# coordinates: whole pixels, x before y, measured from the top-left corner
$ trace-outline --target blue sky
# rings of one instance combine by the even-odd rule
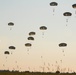
[[[64,2],[61,1],[63,0],[37,0],[39,1],[33,0],[11,0],[3,1],[5,0],[0,0],[0,36],[0,60],[3,60],[1,61],[0,62],[0,69],[9,69],[11,70],[15,68],[16,69],[21,71],[26,70],[34,71],[32,70],[39,71],[44,71],[39,67],[43,67],[45,62],[45,71],[52,71],[56,71],[57,69],[56,65],[61,67],[60,68],[63,72],[64,68],[66,68],[66,72],[70,67],[70,70],[75,71],[76,67],[75,65],[76,61],[75,58],[76,54],[76,35],[75,37],[76,31],[76,20],[75,9],[72,8],[72,4],[76,3],[75,2],[75,0],[64,0]],[[31,41],[32,45],[33,46],[29,49],[29,53],[27,50],[27,47],[25,47],[25,43],[30,42],[30,41],[27,40],[27,37],[29,37],[28,33],[31,31],[35,31],[36,33],[35,37],[34,35],[35,40],[33,41]],[[8,50],[8,51],[12,52],[7,48],[11,45],[13,45],[16,47],[15,51],[12,51],[13,54],[8,55],[4,55],[4,51]],[[66,23],[66,18],[68,17],[63,16],[63,13],[68,11],[72,13],[72,15],[73,16],[69,17],[69,21],[70,22]],[[59,6],[55,7],[55,11],[53,14],[53,11],[52,13],[53,7],[52,7],[48,4],[53,1],[55,1],[59,4],[57,5]],[[61,48],[57,45],[62,42],[66,42],[67,43],[67,47],[63,48]],[[41,26],[46,26],[47,28],[47,30],[46,31],[42,31],[38,28]],[[12,28],[12,30],[10,30],[10,26],[8,26],[9,21],[14,23],[14,25]],[[47,69],[46,67],[48,67],[48,62],[50,65],[50,70]],[[66,50],[65,51],[63,54],[62,49]],[[61,64],[60,60],[64,61]],[[44,32],[44,35],[42,35],[42,32]],[[58,64],[57,65],[56,62],[57,60]],[[62,55],[65,54],[65,56]],[[5,66],[2,65],[5,64]],[[67,27],[66,25],[67,23]],[[42,59],[41,57],[42,55]],[[6,58],[7,56],[7,60]],[[17,64],[16,62],[17,60]],[[53,67],[52,65],[53,63]],[[54,14],[54,17],[53,15]],[[18,66],[20,67],[17,67]]]

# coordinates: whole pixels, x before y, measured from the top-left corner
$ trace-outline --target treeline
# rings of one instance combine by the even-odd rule
[[[0,75],[76,75],[76,73],[63,73],[55,72],[57,73],[47,72],[31,72],[27,71],[23,72],[15,71],[3,70],[1,70],[0,73]]]

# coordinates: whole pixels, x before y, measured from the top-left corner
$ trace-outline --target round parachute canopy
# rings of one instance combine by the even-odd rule
[[[9,51],[5,51],[4,54],[10,54]]]
[[[75,8],[76,8],[76,4],[73,4],[72,7]]]
[[[47,27],[46,26],[42,26],[41,25],[40,30],[47,30]]]
[[[68,45],[65,43],[61,43],[60,42],[59,47],[66,47]]]
[[[26,43],[25,46],[27,47],[31,47],[33,45],[30,43]]]
[[[29,32],[29,35],[35,35],[37,33],[33,32]]]
[[[8,25],[10,26],[14,26],[14,23],[13,22],[9,22]]]
[[[57,6],[59,4],[56,2],[52,2],[51,1],[50,6]]]
[[[9,46],[9,49],[17,49],[13,46]]]
[[[71,16],[73,14],[69,12],[66,12],[62,14],[65,16]]]
[[[28,37],[28,40],[34,40],[34,37]]]

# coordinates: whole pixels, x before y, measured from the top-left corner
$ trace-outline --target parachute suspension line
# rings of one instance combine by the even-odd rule
[[[29,54],[29,48],[27,48],[27,54]]]
[[[42,35],[44,35],[44,32],[42,32]]]
[[[67,27],[67,24],[66,25]]]
[[[53,7],[53,12],[55,12],[55,9]]]
[[[75,16],[76,14],[76,9],[75,11]]]
[[[6,58],[7,60],[7,55]]]
[[[7,62],[8,56],[6,54],[5,60],[6,58],[6,62]]]
[[[68,19],[66,19],[66,22],[68,22]]]
[[[67,27],[68,20],[67,18],[66,21],[66,25]]]
[[[14,54],[12,52],[11,50],[11,54]]]
[[[29,51],[29,48],[27,48],[27,51]]]
[[[53,7],[53,17],[54,15],[55,9]]]
[[[62,49],[62,52],[64,52],[64,49]]]
[[[75,18],[76,16],[76,9],[75,11]]]
[[[63,56],[65,56],[65,52],[63,48],[62,50],[63,54]]]
[[[44,38],[44,32],[42,32],[42,38]]]
[[[7,55],[6,57],[6,63],[7,61]]]
[[[10,27],[10,30],[12,30],[12,27]]]

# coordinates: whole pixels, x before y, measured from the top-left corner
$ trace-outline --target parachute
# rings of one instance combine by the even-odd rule
[[[44,35],[44,31],[48,29],[47,28],[46,26],[42,26],[41,25],[40,30],[42,30],[42,35]]]
[[[13,22],[9,22],[8,24],[9,26],[13,26],[15,24]]]
[[[9,27],[10,25],[10,30],[12,30],[12,26],[14,26],[14,23],[13,22],[9,22],[8,25]]]
[[[46,26],[42,26],[41,25],[40,30],[47,30],[47,27]]]
[[[57,2],[51,2],[50,5],[51,6],[53,7],[53,13],[55,12],[55,6],[59,5],[58,4]],[[53,14],[53,15],[54,15],[55,14]]]
[[[9,51],[6,51],[3,53],[9,55],[10,54]]]
[[[69,12],[66,12],[62,15],[67,16],[71,16],[73,14]]]
[[[61,43],[60,42],[59,47],[67,47],[67,43]],[[64,48],[62,48],[62,52],[64,52]],[[65,54],[64,55],[65,57]]]
[[[13,50],[17,49],[13,46],[9,46],[9,49],[12,50]],[[12,55],[12,51],[11,52]]]
[[[11,53],[9,51],[5,51],[4,54],[7,55],[9,55]],[[8,61],[6,60],[6,63]],[[7,60],[7,57],[6,55],[6,57]]]
[[[75,10],[76,8],[76,4],[73,4],[72,6]],[[76,14],[76,9],[75,11],[75,16]]]
[[[30,37],[31,35],[35,35],[37,33],[33,32],[29,32]]]
[[[75,8],[76,8],[76,4],[73,4],[72,7]]]
[[[34,40],[34,37],[28,37],[28,40]]]
[[[26,43],[25,45],[27,48],[28,46],[27,51],[29,51],[29,48],[33,45],[30,43]],[[28,52],[28,54],[29,54],[29,53]]]
[[[12,50],[17,49],[13,46],[9,46],[9,49],[14,49]]]
[[[25,46],[27,47],[31,47],[33,45],[30,43],[26,43]]]
[[[56,2],[52,2],[51,1],[50,6],[57,6],[59,4]]]
[[[65,43],[61,43],[60,42],[59,47],[66,47],[68,45]]]
[[[73,15],[72,14],[71,12],[66,12],[62,14],[67,17],[66,22],[68,22],[69,17]],[[67,27],[67,24],[66,25]]]

